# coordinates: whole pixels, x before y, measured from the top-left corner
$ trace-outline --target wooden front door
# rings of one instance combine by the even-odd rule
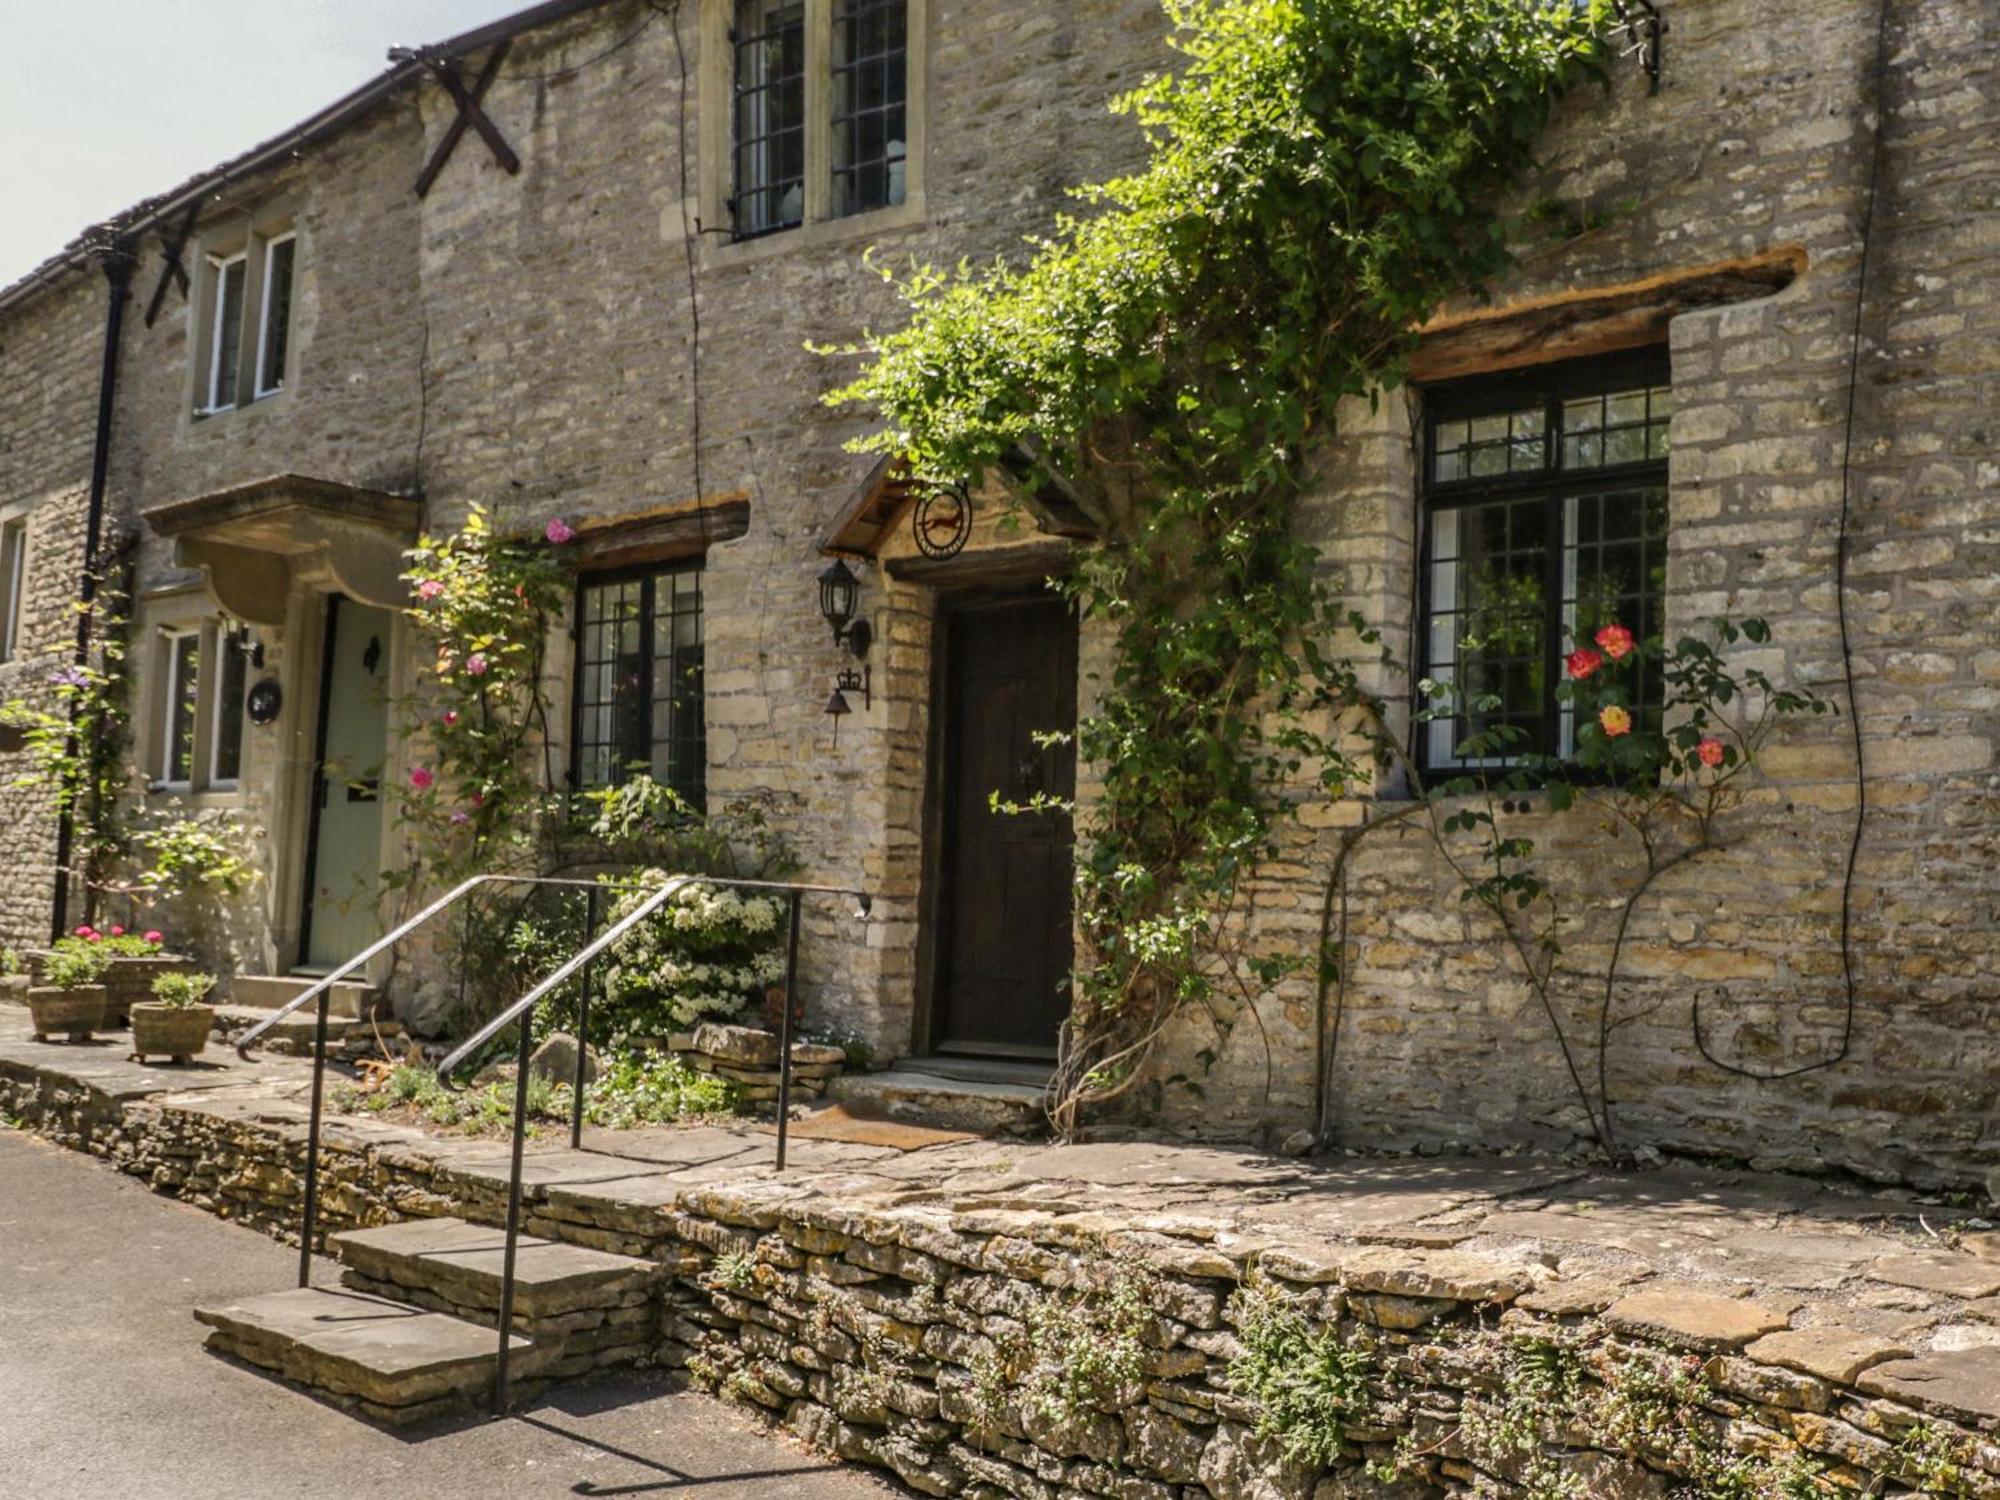
[[[1011,814],[993,809],[993,797],[1024,803],[1038,792],[1066,800],[1074,794],[1074,748],[1037,745],[1036,732],[1073,731],[1076,719],[1077,627],[1066,602],[1040,594],[1026,598],[960,605],[942,616],[941,803],[943,822],[938,904],[939,940],[933,1051],[1028,1057],[1052,1056],[1068,1005],[1068,977],[1072,959],[1073,822],[1066,810]]]

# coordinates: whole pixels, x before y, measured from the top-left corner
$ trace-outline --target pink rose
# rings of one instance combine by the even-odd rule
[[[1712,768],[1721,767],[1725,758],[1725,748],[1721,740],[1714,737],[1705,737],[1696,745],[1696,755],[1703,765]]]
[[[1634,649],[1634,638],[1630,630],[1619,624],[1607,624],[1595,633],[1595,641],[1613,661],[1621,660]]]
[[[487,657],[482,653],[475,652],[467,657],[464,664],[464,668],[467,674],[475,677],[484,675],[488,671],[489,663]]]
[[[96,936],[95,930],[88,924],[83,924],[74,929],[74,936],[88,939]]]
[[[409,777],[409,783],[413,789],[419,792],[427,791],[435,784],[435,775],[429,768],[421,767],[411,770]]]
[[[1632,727],[1632,720],[1627,710],[1617,705],[1609,705],[1602,709],[1598,717],[1600,725],[1605,735],[1613,738],[1622,736],[1630,732]]]
[[[425,579],[419,583],[416,591],[419,597],[426,601],[435,600],[446,592],[444,582],[436,579]]]
[[[158,930],[149,930],[142,935],[145,941],[156,945],[163,942],[163,934]]]
[[[574,540],[576,533],[561,517],[550,520],[545,529],[545,538],[548,543],[559,546],[564,545]]]
[[[441,717],[441,722],[447,727],[454,726],[459,720],[459,712],[454,709],[449,709]]]
[[[125,935],[125,930],[122,926],[114,925],[109,930],[110,936],[115,937],[121,937]]]
[[[94,943],[99,943],[104,940],[102,934],[92,931],[87,934],[86,942]]]

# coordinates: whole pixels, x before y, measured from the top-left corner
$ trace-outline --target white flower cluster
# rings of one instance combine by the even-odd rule
[[[732,930],[754,935],[776,932],[781,920],[780,903],[770,898],[744,895],[735,889],[690,885],[677,894],[665,913],[669,925],[680,931]]]

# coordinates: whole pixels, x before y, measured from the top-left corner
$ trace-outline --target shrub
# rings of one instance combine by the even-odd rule
[[[659,1036],[694,1025],[703,1019],[737,1017],[758,1003],[766,987],[783,979],[783,906],[777,899],[694,883],[685,887],[611,950],[613,961],[604,978],[606,1037],[614,1044],[630,1037]],[[644,888],[627,893],[615,904],[609,920],[614,922],[633,911],[667,875],[654,869],[643,876]]]
[[[648,1051],[619,1058],[589,1090],[585,1103],[586,1118],[593,1124],[617,1130],[652,1124],[665,1124],[731,1113],[736,1107],[740,1093],[730,1081],[696,1072],[670,1054]]]
[[[43,980],[46,985],[60,989],[74,989],[100,983],[111,961],[112,955],[104,950],[100,943],[72,936],[57,940],[43,964]]]
[[[174,972],[155,976],[151,986],[151,992],[156,1002],[178,1010],[200,1005],[218,981],[215,975]]]

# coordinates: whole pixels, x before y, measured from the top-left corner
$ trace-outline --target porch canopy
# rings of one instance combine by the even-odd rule
[[[297,581],[334,589],[363,603],[389,609],[402,608],[408,601],[404,551],[417,539],[422,503],[416,499],[295,474],[282,474],[153,507],[141,513],[156,534],[173,542],[176,564],[204,571],[209,592],[228,615],[251,624],[282,627],[289,595]]]

